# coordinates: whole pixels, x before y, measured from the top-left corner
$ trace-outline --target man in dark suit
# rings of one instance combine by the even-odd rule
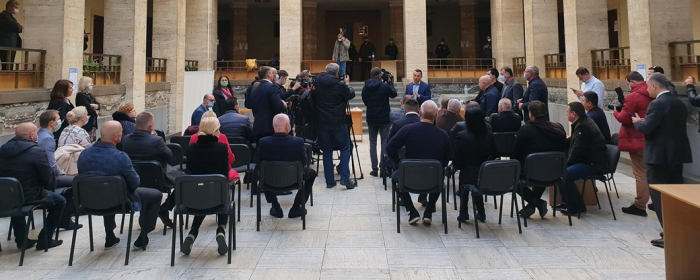
[[[191,117],[191,126],[198,126],[201,120],[203,114],[214,107],[215,101],[215,97],[211,94],[205,94],[203,98],[203,102],[196,108]]]
[[[654,73],[647,80],[649,96],[656,99],[649,104],[646,114],[643,118],[636,114],[632,119],[636,129],[645,135],[644,159],[647,165],[647,177],[649,185],[656,184],[683,184],[683,163],[692,163],[692,155],[688,137],[686,133],[686,121],[688,114],[686,105],[669,91],[668,87],[669,81],[663,74]],[[663,227],[662,215],[661,194],[650,187],[650,194],[659,221]],[[660,239],[652,240],[652,245],[659,247],[664,247],[663,235]]]
[[[19,1],[11,0],[6,2],[5,10],[0,13],[0,47],[21,48],[22,46],[22,40],[19,35],[22,31],[23,27],[16,20],[13,15],[19,13],[19,8],[20,6]],[[12,65],[8,63],[14,62],[16,51],[10,51],[2,50],[0,53],[0,61],[2,64],[2,70],[12,70]]]
[[[404,95],[401,100],[399,109],[391,110],[389,117],[390,119],[391,124],[404,117],[405,113],[404,105],[407,100],[412,99],[412,95]]]
[[[389,135],[387,143],[402,127],[408,124],[413,123],[420,121],[419,110],[419,106],[417,100],[410,99],[405,101],[404,105],[405,115],[404,117],[395,121],[392,126]]]
[[[228,137],[239,137],[245,139],[249,143],[255,142],[255,138],[253,134],[249,118],[247,116],[239,114],[239,106],[236,96],[226,100],[226,105],[227,111],[218,118],[221,126],[219,131]]]
[[[443,113],[438,115],[436,122],[436,125],[447,133],[448,135],[457,122],[464,121],[464,118],[460,115],[461,103],[458,99],[450,99],[447,104],[446,109]]]
[[[497,88],[492,84],[492,80],[489,75],[485,75],[480,77],[478,86],[484,93],[479,101],[482,112],[487,116],[489,116],[494,113],[498,112],[498,103],[501,95]]]
[[[528,114],[527,110],[529,103],[535,100],[538,100],[544,103],[547,108],[548,106],[548,90],[546,85],[539,76],[539,70],[537,66],[528,66],[525,71],[524,77],[528,82],[528,87],[523,96],[523,98],[517,100],[519,109],[522,110],[524,115]]]
[[[582,94],[581,101],[582,105],[583,104],[586,111],[586,115],[594,121],[600,130],[603,135],[605,139],[606,144],[612,144],[610,131],[605,113],[598,105],[598,96],[596,92],[588,91]]]
[[[404,95],[412,95],[414,100],[418,101],[419,106],[424,102],[431,99],[431,93],[430,86],[426,83],[422,81],[422,72],[419,68],[413,71],[413,83],[406,84],[406,89]]]
[[[523,93],[524,91],[522,86],[513,75],[513,70],[509,67],[505,67],[501,68],[500,73],[504,80],[504,84],[503,88],[501,98],[507,98],[511,100],[511,104],[517,106],[513,106],[513,111],[525,119],[529,116],[522,115],[522,111],[518,108],[517,103],[519,99],[523,98]]]
[[[253,112],[254,117],[253,130],[254,135],[257,140],[274,134],[274,130],[272,126],[272,119],[275,115],[283,112],[286,108],[286,104],[280,97],[282,92],[278,86],[273,82],[278,71],[274,68],[264,66],[259,69],[260,84],[251,92],[248,103]]]
[[[291,129],[289,118],[286,114],[278,114],[273,119],[273,126],[275,134],[271,136],[265,137],[259,140],[258,145],[258,165],[263,161],[301,161],[304,166],[307,166],[308,161],[304,145],[304,139],[299,137],[290,136],[289,133]],[[305,167],[304,173],[304,191],[297,194],[288,215],[289,218],[296,218],[302,216],[302,204],[305,204],[309,197],[317,174],[315,170]],[[282,218],[284,214],[277,199],[277,194],[266,190],[265,195],[267,202],[273,204],[269,214],[278,218]]]
[[[520,128],[522,123],[521,121],[521,117],[512,110],[512,104],[510,99],[506,98],[501,98],[498,103],[498,113],[495,113],[490,116],[490,121],[492,128],[492,132],[517,132]]]

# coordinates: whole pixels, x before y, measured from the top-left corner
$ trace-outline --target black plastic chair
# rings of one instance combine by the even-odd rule
[[[595,180],[603,182],[605,187],[614,220],[616,220],[616,214],[615,214],[610,195],[610,190],[613,188],[608,186],[614,184],[614,174],[616,171],[620,156],[620,152],[618,146],[607,144],[607,153],[609,161],[609,169],[605,173],[588,176],[584,182],[581,193],[582,199],[586,190],[587,181],[591,180]],[[596,200],[598,200],[598,205],[600,210],[600,203],[596,193]],[[617,193],[616,183],[615,188]],[[580,212],[578,216],[580,219]]]
[[[515,147],[516,132],[496,132],[492,134],[494,140],[496,151],[496,157],[511,157]]]
[[[615,133],[611,135],[611,141],[613,145],[618,146],[619,140],[619,133]]]
[[[43,213],[43,224],[46,225],[46,215],[45,204],[38,202],[30,202],[25,204],[23,190],[21,184],[17,179],[10,177],[0,177],[0,218],[13,217],[22,217],[23,220],[27,219],[25,227],[25,238],[22,245],[20,261],[18,266],[23,266],[24,257],[27,245],[30,224],[32,219],[31,214],[35,210],[41,209]],[[44,234],[47,238],[46,242],[48,244],[51,233]],[[45,253],[49,248],[45,248]],[[0,246],[0,252],[3,250]]]
[[[255,170],[256,164],[252,162],[253,160],[251,151],[248,145],[242,144],[229,144],[231,150],[235,157],[235,161],[232,165],[232,168],[238,172],[239,174],[244,173],[248,176]],[[250,203],[250,207],[253,207],[253,194],[251,190]],[[241,191],[239,182],[239,215],[240,213],[240,202],[241,200],[240,195]],[[250,190],[250,184],[251,180],[248,180],[247,187]]]
[[[304,147],[306,152],[307,158],[307,165],[304,167],[310,169],[312,164],[313,158],[313,145],[310,143],[304,143]],[[313,187],[310,191],[310,206],[313,206]]]
[[[442,199],[442,221],[446,235],[448,233],[445,191],[444,182],[444,168],[441,162],[437,160],[413,159],[404,159],[399,163],[398,170],[398,185],[392,184],[392,191],[397,197],[400,192],[405,192],[421,194],[426,194],[439,192]],[[397,233],[400,233],[400,209],[401,205],[397,202],[396,206],[397,220]],[[407,201],[403,203],[409,203]]]
[[[130,214],[125,261],[126,266],[129,262],[129,257],[132,234],[134,212],[127,197],[127,189],[124,180],[121,176],[106,176],[84,175],[78,175],[73,182],[73,189],[75,213],[76,213],[75,220],[78,224],[79,217],[78,212],[88,216],[90,251],[94,251],[92,223],[92,215],[99,216],[122,214]],[[77,228],[73,232],[69,262],[69,266],[72,266],[77,234]]]
[[[304,192],[304,167],[300,161],[289,162],[277,161],[262,161],[258,167],[259,173],[259,183],[257,187],[259,191],[257,195],[257,231],[260,231],[261,213],[261,193],[268,191],[276,193],[285,192],[296,190],[300,192]],[[306,213],[305,202],[302,206],[302,214],[301,218],[302,222],[302,229],[305,229],[306,223],[304,211]]]
[[[186,158],[186,153],[188,146],[189,148],[189,144],[191,137],[192,136],[172,136],[170,139],[170,143],[174,143],[179,144],[182,149],[183,153],[183,157]]]
[[[387,183],[386,178],[391,176],[396,169],[397,171],[398,165],[393,166],[392,167],[390,162],[394,162],[389,159],[387,154],[385,158],[386,162],[385,167],[387,176],[383,177],[383,183],[385,187],[385,192],[387,189]],[[396,193],[397,192],[393,191],[393,187],[394,183],[392,181],[392,211],[395,211],[395,205],[397,202]],[[406,149],[405,147],[401,147],[398,151],[399,161],[405,159]]]
[[[227,137],[229,144],[242,144],[249,145],[249,143],[245,138],[241,137]]]
[[[500,196],[502,206],[499,212],[499,224],[501,224],[503,207],[503,198],[504,194],[511,193],[511,200],[515,207],[515,211],[519,211],[516,195],[517,186],[519,185],[520,165],[517,160],[495,160],[482,163],[479,173],[478,182],[478,187],[474,185],[467,185],[461,189],[461,197],[465,197],[467,187],[471,191],[473,196],[482,195],[493,195],[496,202],[495,196]],[[477,238],[480,238],[478,223],[478,219],[476,218],[474,220]],[[476,209],[476,198],[472,199],[474,217],[477,216]],[[520,222],[520,216],[516,215],[518,225],[519,233],[522,234],[522,230]],[[459,207],[466,207],[466,202],[462,202]],[[461,228],[461,221],[458,226]]]
[[[183,166],[185,162],[184,159],[184,151],[180,145],[176,143],[167,143],[166,145],[170,150],[172,153],[172,157],[168,164],[172,166],[179,166],[179,170],[184,170]]]
[[[173,230],[171,253],[171,266],[174,266],[175,256],[176,228],[178,224],[178,215],[180,220],[179,224],[180,234],[180,247],[183,243],[183,233],[184,231],[182,219],[184,214],[197,216],[204,215],[208,215],[225,214],[229,216],[228,255],[228,264],[231,264],[232,254],[232,250],[236,250],[235,224],[233,220],[235,216],[235,203],[229,194],[228,180],[225,176],[218,174],[210,175],[185,175],[177,178],[175,184],[175,212],[174,223],[176,226]]]
[[[147,160],[143,161],[138,159],[146,159],[136,156],[130,156],[132,159],[133,166],[140,178],[140,187],[156,189],[169,196],[170,196],[174,187],[165,181],[165,175],[162,166],[158,161],[152,160]],[[167,231],[167,227],[164,224],[163,235],[166,235]],[[120,231],[122,234],[124,220],[124,216],[122,216],[122,225]]]
[[[559,188],[563,188],[566,197],[567,188],[564,185],[564,179],[566,175],[567,161],[566,155],[562,152],[541,152],[530,154],[526,157],[524,167],[524,174],[525,178],[520,180],[519,188],[534,187],[541,187],[546,188],[554,185],[554,200],[553,205],[557,206],[557,194]],[[570,214],[568,217],[570,227],[573,225]],[[524,226],[527,227],[527,218],[523,218]],[[521,195],[521,200],[523,207],[525,207],[524,200]],[[556,217],[556,211],[553,211],[553,216]],[[511,218],[513,215],[513,210],[511,207]]]

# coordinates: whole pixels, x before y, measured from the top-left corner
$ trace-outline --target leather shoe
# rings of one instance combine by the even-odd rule
[[[290,195],[293,193],[290,191],[283,191],[285,192],[281,192],[276,195],[282,196],[286,195]]]
[[[655,207],[654,204],[648,204],[647,207],[650,211],[655,211]]]
[[[457,217],[457,220],[462,223],[465,223],[470,219],[468,214],[466,214],[463,216],[461,215]]]
[[[548,205],[546,201],[540,199],[538,205],[537,204],[537,209],[541,218],[544,218],[548,211]]]
[[[665,243],[663,238],[659,238],[661,239],[655,239],[651,241],[651,244],[656,247],[663,248]]]
[[[379,174],[377,170],[373,170],[369,172],[370,176],[377,177],[378,177]]]
[[[288,218],[297,218],[302,216],[302,214],[305,215],[307,214],[307,210],[303,208],[303,212],[301,207],[292,207],[289,212],[288,214]]]
[[[167,210],[166,212],[163,212],[159,213],[159,217],[160,219],[167,228],[172,228],[174,227],[174,223],[172,221],[169,217]]]
[[[61,227],[62,229],[67,230],[76,230],[82,228],[83,226],[82,224],[78,224],[72,221],[65,227]]]
[[[36,250],[41,250],[53,248],[61,245],[64,242],[61,240],[49,240],[48,244],[46,244],[45,240],[42,242],[38,242],[36,245]]]
[[[332,184],[326,184],[327,189],[328,188],[332,188],[336,186],[336,184],[334,183]]]
[[[283,210],[278,206],[273,206],[270,210],[270,215],[277,218],[282,218],[284,217]]]
[[[634,204],[633,204],[628,207],[622,207],[622,212],[628,214],[640,216],[645,217],[647,216],[647,214],[645,210],[637,208]]]
[[[348,189],[353,189],[355,188],[355,184],[350,180],[349,181],[343,182],[341,180],[340,184],[344,186]]]
[[[27,239],[26,249],[29,249],[33,247],[37,244],[37,240],[31,239]],[[22,242],[18,243],[17,242],[17,247],[20,251],[22,248]]]

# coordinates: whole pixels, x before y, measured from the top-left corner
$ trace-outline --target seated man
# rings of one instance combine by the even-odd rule
[[[249,143],[253,143],[255,139],[252,132],[252,127],[249,119],[247,116],[239,114],[239,105],[236,97],[226,100],[226,112],[222,115],[218,117],[221,127],[219,131],[228,137],[239,137],[245,139]]]
[[[430,159],[441,160],[443,167],[446,166],[449,160],[450,142],[448,135],[442,130],[434,125],[438,109],[436,104],[430,100],[423,102],[420,112],[420,122],[407,125],[400,129],[390,140],[386,149],[388,156],[397,163],[399,158],[398,152],[401,147],[406,146],[406,159]],[[407,192],[400,192],[399,195],[409,213],[409,224],[415,224],[420,220],[420,216],[413,204],[410,194]],[[439,197],[440,193],[436,192],[429,195],[429,201],[423,216],[423,224],[432,224],[432,213],[435,209],[435,205]],[[398,170],[392,174],[392,181],[398,181]]]
[[[37,240],[27,240],[26,248],[30,248],[37,244],[37,251],[62,245],[62,240],[51,240],[56,229],[59,225],[60,219],[66,205],[66,200],[60,195],[50,191],[56,188],[56,179],[46,157],[46,152],[36,142],[38,138],[38,129],[34,124],[26,122],[19,125],[15,130],[15,137],[0,147],[0,177],[14,177],[21,183],[24,195],[25,203],[39,201],[47,203],[48,215],[44,227],[41,231]],[[14,231],[17,247],[21,250],[26,235],[25,220],[21,217],[11,217],[11,225]],[[47,233],[49,240],[46,244]]]
[[[436,123],[438,127],[444,130],[448,134],[457,122],[464,121],[464,118],[460,115],[461,103],[458,99],[450,99],[447,106],[446,110],[443,114],[438,116]]]
[[[56,178],[57,191],[66,190],[62,194],[66,200],[67,206],[62,215],[59,227],[68,230],[72,230],[78,228],[82,228],[82,225],[74,223],[71,219],[74,213],[74,209],[72,199],[72,191],[70,190],[74,177],[66,174],[57,164],[55,158],[56,142],[53,133],[55,129],[60,127],[62,122],[57,110],[45,110],[40,116],[39,121],[41,129],[38,132],[38,145],[45,150],[48,162],[51,167]]]
[[[391,128],[388,139],[387,143],[403,126],[420,121],[419,110],[419,106],[417,101],[413,99],[409,99],[404,102],[405,117],[401,118],[394,122]]]
[[[611,135],[606,116],[604,110],[598,106],[599,101],[597,93],[592,91],[587,91],[581,96],[581,101],[586,111],[586,115],[595,122],[605,139],[605,144],[612,144]]]
[[[541,152],[563,152],[565,148],[566,136],[565,130],[561,124],[548,121],[547,116],[547,109],[543,102],[536,100],[529,103],[527,109],[529,121],[517,132],[515,145],[512,158],[520,161],[521,166],[525,164],[525,160],[529,154]],[[547,202],[541,199],[541,197],[545,191],[545,188],[538,187],[531,189],[526,187],[517,189],[519,193],[528,204],[520,211],[520,215],[524,217],[529,218],[537,209],[541,217],[544,217],[547,212]]]
[[[79,175],[119,176],[123,177],[128,191],[127,196],[134,211],[140,211],[139,222],[141,233],[133,245],[138,249],[145,249],[148,243],[147,234],[154,230],[159,207],[162,197],[162,193],[156,189],[144,188],[139,187],[140,179],[133,167],[131,160],[125,153],[116,149],[116,145],[122,142],[122,128],[120,123],[115,121],[107,121],[100,128],[101,139],[82,152],[78,160]],[[113,231],[116,227],[115,215],[108,215],[103,217],[106,235],[105,246],[106,251],[112,248],[121,241],[115,235]]]
[[[588,176],[601,173],[608,169],[609,164],[605,139],[599,129],[595,122],[586,115],[584,107],[580,102],[572,102],[568,104],[567,113],[568,120],[572,123],[572,136],[567,140],[569,147],[566,178],[566,187],[567,196],[564,195],[565,188],[560,188],[562,199],[566,204],[558,207],[564,215],[572,215],[586,212],[586,208],[576,185],[574,181],[583,180]]]
[[[507,98],[502,98],[498,104],[498,113],[495,113],[490,116],[490,121],[492,128],[493,132],[516,132],[520,129],[521,125],[521,117],[512,110],[511,100]]]
[[[191,126],[198,126],[201,120],[203,114],[207,111],[212,109],[215,103],[215,97],[211,94],[205,94],[203,98],[203,103],[198,106],[193,113],[191,119]]]
[[[154,116],[148,112],[143,112],[136,116],[136,132],[126,136],[122,140],[122,151],[126,153],[131,159],[146,160],[154,160],[159,162],[163,170],[165,177],[165,183],[172,187],[174,183],[174,178],[168,178],[167,173],[168,162],[172,159],[172,151],[166,145],[161,137],[153,135],[152,132],[154,129]],[[174,207],[174,195],[170,195],[166,201],[161,207],[158,215],[165,226],[172,228],[173,224],[169,217],[168,211]]]
[[[390,121],[392,124],[398,120],[404,117],[405,113],[404,108],[405,102],[408,100],[412,100],[412,95],[404,95],[400,102],[400,107],[399,109],[391,110],[390,115]]]
[[[316,171],[306,167],[308,161],[304,145],[304,139],[299,137],[290,136],[291,125],[288,116],[284,114],[277,114],[273,119],[273,127],[275,134],[267,137],[261,138],[258,143],[258,165],[263,161],[300,161],[305,166],[304,175],[304,192],[298,192],[288,215],[289,218],[296,218],[302,216],[301,206],[308,200],[314,182],[317,175]],[[284,216],[283,211],[277,199],[277,194],[266,190],[265,195],[267,202],[273,204],[269,214],[280,219]]]

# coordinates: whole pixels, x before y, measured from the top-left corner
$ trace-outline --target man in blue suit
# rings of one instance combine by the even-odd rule
[[[204,113],[212,108],[215,102],[215,99],[213,95],[209,94],[205,94],[203,98],[203,103],[198,106],[193,113],[191,117],[191,126],[198,126],[200,123],[202,116]]]
[[[546,85],[539,76],[539,70],[537,66],[528,66],[524,73],[524,77],[528,82],[528,86],[522,98],[518,100],[519,105],[519,109],[523,111],[523,116],[527,116],[528,112],[527,110],[529,103],[535,100],[541,101],[548,109],[548,90]],[[546,120],[549,120],[549,116],[547,116]]]
[[[406,86],[405,95],[412,95],[414,100],[418,101],[419,107],[424,101],[431,100],[431,93],[430,86],[426,83],[422,81],[422,72],[419,68],[413,71],[413,83],[410,83]]]
[[[478,86],[485,93],[479,101],[481,109],[485,114],[486,116],[490,116],[491,114],[498,113],[498,103],[501,95],[498,89],[492,83],[492,79],[489,75],[485,75],[480,77]]]
[[[304,144],[304,139],[299,137],[290,136],[289,133],[291,129],[289,118],[286,114],[277,114],[273,119],[272,124],[274,131],[273,135],[260,139],[258,143],[258,165],[263,161],[301,161],[304,166],[308,166]],[[304,192],[298,192],[295,198],[294,203],[289,212],[288,218],[296,218],[303,215],[301,206],[308,200],[314,182],[317,175],[315,170],[306,167],[304,171]],[[270,215],[279,218],[283,218],[284,214],[278,201],[276,193],[266,191],[265,195],[267,202],[271,203]]]
[[[273,82],[277,73],[277,69],[270,67],[264,66],[260,68],[258,75],[260,79],[259,85],[251,92],[248,103],[254,115],[253,131],[256,141],[264,137],[274,135],[274,130],[272,124],[272,120],[275,115],[283,112],[286,108],[286,104],[281,98],[281,91],[279,86]]]

